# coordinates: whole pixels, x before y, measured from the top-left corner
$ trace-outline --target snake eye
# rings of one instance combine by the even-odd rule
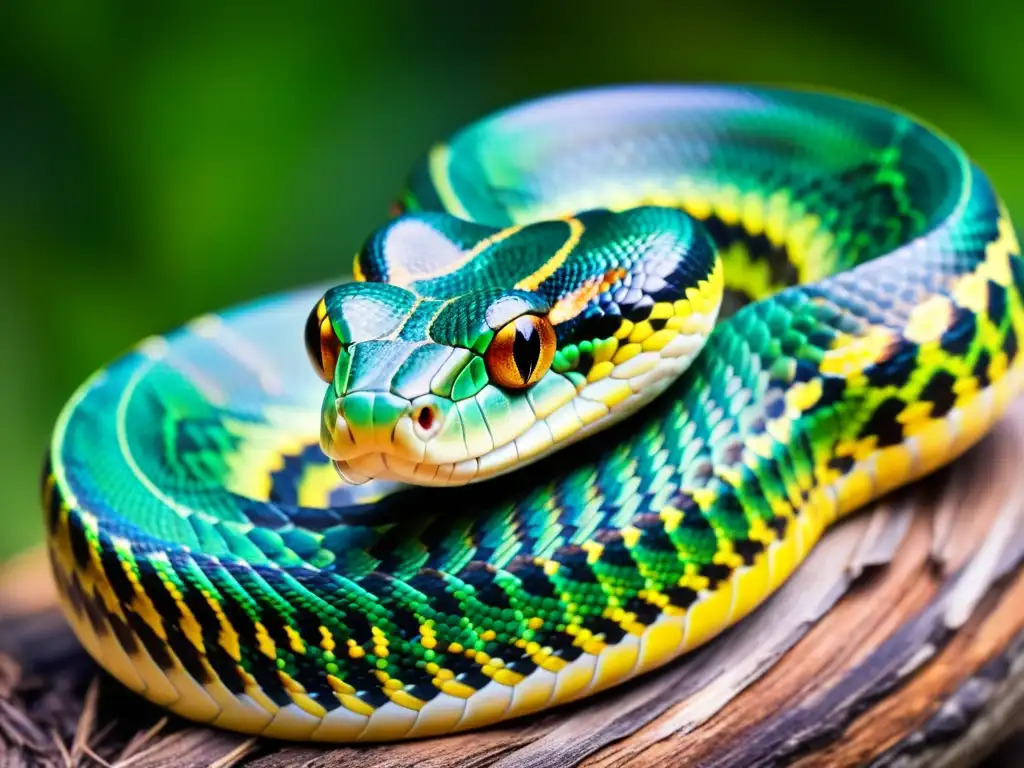
[[[522,389],[536,383],[548,370],[554,357],[556,342],[555,332],[548,318],[535,315],[523,315],[501,328],[491,342],[485,354],[485,361],[489,375],[497,385],[511,389]]]
[[[325,301],[322,299],[310,313],[305,324],[304,335],[307,352],[314,367],[319,377],[329,384],[333,381],[334,375],[341,349],[341,342],[334,331],[328,316]]]

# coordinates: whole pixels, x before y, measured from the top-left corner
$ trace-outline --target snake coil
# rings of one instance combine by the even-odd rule
[[[1024,264],[1008,214],[985,176],[954,143],[915,120],[876,104],[819,93],[736,86],[652,86],[597,89],[542,99],[482,119],[431,150],[414,171],[397,215],[373,234],[355,259],[355,281],[289,292],[203,318],[141,344],[94,375],[72,396],[55,427],[43,487],[53,569],[69,621],[86,649],[125,686],[187,718],[225,728],[287,739],[345,742],[407,739],[478,727],[584,697],[659,666],[708,641],[763,602],[794,570],[826,529],[848,512],[946,463],[978,440],[1021,389]]]

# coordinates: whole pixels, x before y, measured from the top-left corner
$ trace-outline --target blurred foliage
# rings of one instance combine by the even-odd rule
[[[0,559],[41,537],[37,474],[50,428],[63,402],[86,376],[140,338],[239,300],[344,273],[364,236],[381,221],[410,164],[432,141],[489,110],[538,94],[584,85],[633,81],[745,81],[819,84],[872,95],[919,114],[958,138],[992,175],[1014,211],[1024,210],[1024,158],[1020,145],[1024,115],[1019,83],[1024,57],[1018,35],[1024,10],[1010,0],[972,4],[925,0],[826,4],[805,0],[692,3],[339,3],[321,6],[183,3],[169,9],[154,3],[6,2],[0,11],[0,340],[5,361],[0,378],[0,485],[5,495],[0,514]]]

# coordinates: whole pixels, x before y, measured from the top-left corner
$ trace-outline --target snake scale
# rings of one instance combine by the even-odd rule
[[[193,321],[170,333],[145,340],[83,383],[58,418],[46,464],[43,492],[52,564],[66,614],[83,645],[118,681],[177,714],[220,727],[298,741],[391,741],[480,727],[585,697],[664,664],[711,639],[762,603],[792,573],[827,528],[848,512],[943,465],[981,438],[1021,388],[1024,262],[1006,209],[983,174],[957,145],[915,119],[880,104],[821,92],[738,86],[611,86],[546,97],[487,116],[427,152],[389,217],[355,256],[354,281],[290,291]]]

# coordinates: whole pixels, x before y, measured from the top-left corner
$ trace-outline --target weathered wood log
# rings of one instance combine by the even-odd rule
[[[1024,723],[1024,404],[1022,400],[986,440],[947,469],[865,510],[830,532],[788,583],[760,610],[703,649],[659,671],[590,700],[494,728],[451,737],[391,745],[327,748],[263,741],[191,725],[150,706],[98,671],[73,637],[56,608],[45,558],[36,555],[10,565],[0,575],[0,765],[224,766],[242,763],[257,766],[556,766],[697,765],[715,768],[765,766],[889,766],[938,768],[977,765]],[[992,765],[1024,765],[1024,741],[1019,738]]]

